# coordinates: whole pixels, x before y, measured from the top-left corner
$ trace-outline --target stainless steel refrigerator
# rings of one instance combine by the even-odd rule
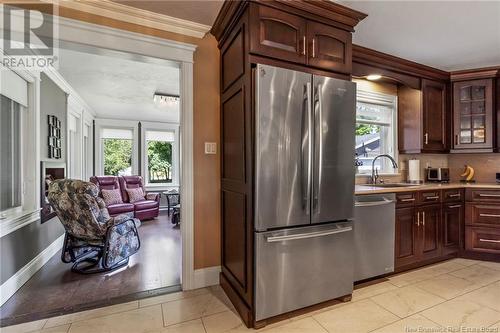
[[[264,65],[258,65],[255,71],[256,95],[255,134],[256,174],[255,193],[255,289],[256,321],[353,293],[353,239],[354,183],[355,107],[356,85],[352,82]]]

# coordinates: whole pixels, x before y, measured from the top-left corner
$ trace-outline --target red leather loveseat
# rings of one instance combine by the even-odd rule
[[[143,180],[141,176],[94,176],[90,178],[90,181],[99,186],[101,197],[102,195],[102,190],[119,190],[121,195],[121,203],[114,203],[106,206],[110,215],[114,216],[122,214],[128,214],[140,220],[150,219],[158,216],[159,214],[160,197],[158,193],[146,193]],[[131,203],[128,194],[127,189],[135,189],[137,188],[141,188],[145,199]]]

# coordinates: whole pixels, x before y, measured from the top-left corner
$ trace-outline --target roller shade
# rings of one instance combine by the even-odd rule
[[[104,139],[128,139],[132,140],[133,138],[133,131],[128,129],[123,129],[107,128],[103,128],[101,132],[101,137]]]
[[[0,94],[20,104],[25,107],[28,107],[28,83],[22,78],[13,71],[2,66],[0,66],[0,75],[1,79],[0,84]]]
[[[155,141],[170,142],[174,142],[175,140],[175,133],[170,131],[146,131],[146,141]]]

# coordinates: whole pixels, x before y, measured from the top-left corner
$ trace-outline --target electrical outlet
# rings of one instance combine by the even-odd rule
[[[217,144],[214,142],[205,142],[205,154],[216,154],[217,152]]]

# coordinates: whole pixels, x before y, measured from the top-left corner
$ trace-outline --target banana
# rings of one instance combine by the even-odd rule
[[[464,177],[466,181],[472,181],[475,173],[475,171],[471,166],[467,165],[465,165],[465,167],[464,171],[461,175],[461,177]]]
[[[468,165],[463,166],[465,167],[464,172],[459,176],[463,177],[467,177],[469,169],[468,170]]]
[[[473,179],[475,172],[475,171],[472,167],[468,166],[468,171],[469,171],[468,175],[466,179],[467,181],[471,181]]]

